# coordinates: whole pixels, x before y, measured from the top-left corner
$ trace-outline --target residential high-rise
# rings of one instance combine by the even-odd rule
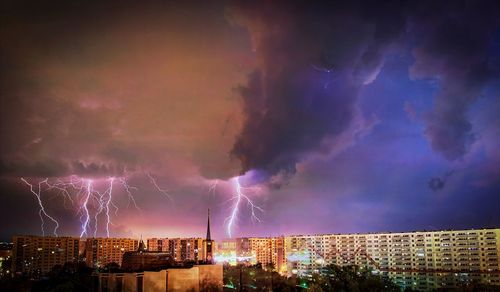
[[[267,268],[272,265],[275,270],[279,272],[283,272],[286,267],[286,262],[284,246],[284,237],[269,237],[265,238],[257,237],[248,238],[249,253],[254,257],[256,262],[262,264],[263,268]],[[246,240],[241,239],[237,239],[237,242],[245,242]]]
[[[322,271],[328,264],[343,265],[357,265],[363,267],[368,267],[381,274],[389,276],[401,287],[410,287],[416,290],[426,290],[456,287],[466,281],[476,281],[494,285],[500,285],[500,229],[481,229],[471,230],[395,233],[305,235],[288,236],[284,238],[284,246],[287,258],[287,270],[289,275],[295,274],[304,275]]]
[[[174,260],[178,262],[183,261],[193,261],[197,262],[202,261],[209,262],[213,262],[213,255],[215,247],[215,241],[211,239],[210,224],[210,219],[208,216],[206,239],[198,238],[151,238],[147,239],[147,247],[148,251],[157,251],[168,252]]]
[[[169,243],[169,239],[167,238],[151,238],[147,239],[147,247],[148,251],[168,251]]]
[[[236,249],[237,245],[236,239],[222,239],[218,246],[218,251],[228,252],[232,252],[236,253],[237,247]]]
[[[250,247],[250,251],[255,258],[256,262],[261,264],[264,268],[273,263],[273,255],[274,243],[273,238],[263,238],[251,237],[253,238],[248,238]]]
[[[236,238],[235,240],[236,248],[236,252],[238,256],[247,256],[251,255],[251,252],[249,238]]]
[[[67,262],[77,262],[79,259],[79,238],[71,237],[30,236],[13,236],[12,263],[12,271],[15,273],[44,274],[52,270],[55,265],[63,265]]]
[[[128,251],[136,251],[139,246],[139,241],[135,239],[123,238],[88,238],[86,242],[85,255],[85,261],[89,267],[103,267],[110,263],[116,263],[121,266],[123,254]]]
[[[217,255],[217,259],[233,265],[240,263],[252,265],[253,264],[260,263],[265,270],[272,266],[275,270],[283,274],[286,272],[286,262],[284,241],[284,237],[250,237],[248,238],[243,238],[227,239],[223,240]]]
[[[11,243],[4,242],[0,242],[0,278],[1,278],[10,274],[11,273],[12,265],[12,254],[13,244]]]
[[[478,230],[432,231],[397,233],[345,234],[301,235],[266,238],[251,237],[228,240],[221,251],[231,251],[234,245],[236,252],[233,260],[230,255],[222,254],[217,255],[221,260],[234,263],[250,257],[249,263],[261,263],[265,267],[272,263],[278,272],[290,275],[297,274],[303,276],[324,272],[329,264],[342,266],[351,265],[372,269],[376,273],[390,277],[396,283],[403,288],[410,287],[415,290],[427,290],[457,287],[467,282],[474,281],[492,285],[500,285],[500,229],[476,229]]]
[[[174,260],[178,262],[181,261],[201,261],[205,259],[205,252],[204,239],[200,238],[149,238],[147,241],[148,251],[160,251],[169,253]]]

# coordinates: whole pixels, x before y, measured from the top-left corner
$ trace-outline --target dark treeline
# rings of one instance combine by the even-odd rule
[[[321,272],[307,277],[300,277],[296,276],[288,277],[281,276],[271,264],[265,267],[259,264],[250,266],[224,266],[224,291],[312,291],[316,292],[327,291],[343,291],[347,292],[368,291],[389,291],[400,292],[401,288],[385,276],[373,274],[372,270],[355,266],[343,266],[329,265],[323,268]],[[17,291],[21,292],[28,291],[45,291],[50,292],[75,291],[80,292],[91,291],[92,281],[92,274],[95,271],[81,262],[54,266],[51,272],[44,276],[34,279],[28,275],[14,278],[6,277],[0,279],[0,291]],[[436,291],[500,291],[500,286],[490,286],[480,283],[470,282],[454,289],[440,289]],[[121,272],[117,264],[111,263],[100,269],[99,272]],[[408,288],[404,292],[414,291]],[[215,286],[213,291],[218,291]]]
[[[343,266],[329,265],[323,268],[321,272],[307,277],[300,277],[296,276],[288,277],[284,277],[275,271],[272,264],[264,268],[259,264],[251,266],[225,266],[224,271],[224,291],[282,291],[286,292],[305,291],[312,291],[316,292],[327,291],[353,292],[370,291],[390,291],[399,292],[403,290],[386,276],[373,274],[372,270],[355,266]],[[500,286],[489,286],[479,283],[472,282],[466,284],[462,287],[458,287],[454,289],[440,289],[436,291],[500,291]],[[415,291],[410,288],[405,288],[404,292]]]

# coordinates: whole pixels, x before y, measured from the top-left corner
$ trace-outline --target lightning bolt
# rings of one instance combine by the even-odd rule
[[[21,179],[24,183],[30,187],[30,190],[32,194],[34,194],[37,199],[39,206],[39,216],[41,220],[41,227],[43,236],[45,236],[44,224],[45,224],[44,218],[43,215],[51,220],[55,225],[53,233],[56,237],[58,236],[57,231],[59,227],[59,222],[47,213],[41,199],[42,185],[43,183],[47,183],[48,179],[43,180],[38,183],[38,191],[35,191],[32,184],[27,181],[26,179],[22,178]]]
[[[128,185],[128,184],[125,179],[121,178],[120,177],[119,181],[122,185],[124,189],[128,196],[129,201],[128,199],[127,209],[130,205],[130,202],[132,202],[134,206],[137,210],[142,211],[138,206],[134,197],[131,190],[138,190],[138,188],[133,186]]]
[[[68,208],[66,204],[67,201],[65,200],[69,200],[72,206],[73,204],[74,206],[74,202],[69,192],[68,191],[65,187],[65,183],[59,179],[58,179],[56,183],[49,183],[47,178],[45,182],[49,188],[47,189],[54,189],[58,190],[60,194],[62,194],[64,199],[64,203],[63,204],[65,208]]]
[[[251,220],[260,222],[261,220],[257,217],[256,212],[257,210],[263,213],[263,209],[253,203],[253,201],[243,192],[246,190],[250,190],[253,188],[245,188],[240,185],[239,177],[234,177],[233,181],[235,188],[235,194],[230,200],[235,202],[232,206],[232,210],[229,217],[226,218],[227,224],[226,232],[231,239],[234,226],[236,222],[240,207],[242,201],[246,201],[248,206],[250,207],[251,215]]]
[[[81,208],[84,210],[85,214],[85,219],[82,225],[82,230],[80,236],[82,239],[83,235],[87,235],[87,229],[89,228],[90,218],[90,213],[88,209],[88,205],[90,197],[91,197],[92,191],[91,186],[92,188],[92,181],[88,179],[86,190],[86,196]]]
[[[111,177],[109,180],[109,186],[104,192],[100,192],[95,190],[92,191],[96,194],[96,202],[98,203],[98,207],[96,212],[94,216],[94,237],[98,236],[97,235],[98,225],[98,221],[99,215],[103,212],[106,219],[105,224],[105,228],[107,237],[109,238],[109,225],[112,224],[110,214],[110,206],[115,207],[115,216],[118,211],[118,207],[112,202],[113,184],[115,178]]]
[[[104,220],[104,229],[108,238],[110,235],[110,225],[113,225],[112,218],[112,213],[117,217],[119,209],[117,205],[114,201],[114,194],[117,181],[123,187],[123,191],[127,194],[128,200],[127,209],[131,202],[137,210],[141,211],[137,204],[133,192],[139,188],[127,184],[127,180],[123,177],[118,178],[112,177],[107,178],[108,187],[103,191],[99,191],[96,186],[102,179],[96,180],[82,178],[72,175],[64,178],[56,178],[51,181],[47,178],[39,181],[37,187],[26,179],[21,177],[22,182],[30,187],[31,193],[36,197],[39,207],[39,213],[41,224],[42,233],[45,237],[45,227],[47,218],[55,224],[54,235],[57,236],[57,230],[59,227],[59,222],[52,216],[48,214],[42,200],[42,193],[45,191],[54,191],[63,196],[64,201],[63,204],[65,208],[76,205],[81,224],[80,237],[88,236],[92,234],[96,238],[99,228],[99,221]],[[160,187],[152,175],[148,174],[151,183],[158,191],[166,196],[173,201],[168,192]]]
[[[162,189],[157,183],[154,177],[149,173],[147,173],[148,178],[149,176],[150,181],[155,188],[161,193],[168,197],[169,198],[172,203],[173,201],[173,200],[166,190]]]
[[[217,179],[212,182],[211,183],[208,188],[209,193],[213,194],[215,197],[216,191],[216,189],[219,183],[219,180]]]
[[[107,192],[108,196],[107,196],[108,198],[106,202],[106,232],[108,239],[109,237],[109,225],[111,222],[110,216],[109,214],[110,206],[112,198],[113,186],[114,178],[110,178],[110,184],[109,188]],[[116,209],[115,215],[118,210],[118,208],[113,204]]]

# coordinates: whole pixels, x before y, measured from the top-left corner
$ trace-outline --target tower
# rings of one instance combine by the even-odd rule
[[[139,242],[139,243],[137,252],[141,252],[141,253],[145,251],[147,251],[146,245],[145,244],[142,238],[142,234]]]
[[[208,209],[208,213],[207,228],[206,240],[208,241],[211,240],[210,225],[210,209]]]
[[[206,238],[204,241],[205,249],[205,261],[208,263],[213,263],[213,248],[214,242],[211,238],[210,227],[210,209],[208,209],[207,231]]]

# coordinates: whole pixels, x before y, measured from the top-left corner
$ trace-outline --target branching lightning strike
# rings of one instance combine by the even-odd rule
[[[38,190],[36,191],[34,190],[33,185],[23,178],[21,178],[22,181],[30,187],[30,191],[36,196],[39,206],[39,214],[41,221],[41,225],[42,233],[45,237],[44,223],[45,225],[44,217],[42,216],[44,216],[50,219],[55,225],[53,233],[56,237],[57,235],[58,237],[57,230],[59,227],[59,222],[47,213],[45,209],[44,205],[41,199],[42,185],[43,184],[47,184],[48,179],[43,180],[38,183]]]
[[[159,192],[163,194],[169,198],[172,203],[173,201],[173,200],[169,193],[165,190],[160,187],[157,183],[155,178],[150,174],[152,173],[147,173],[148,178],[149,176],[150,181],[155,187]]]
[[[31,192],[36,198],[38,203],[42,234],[45,236],[45,232],[46,218],[53,222],[55,226],[53,232],[54,236],[58,236],[57,231],[59,227],[59,222],[55,219],[53,215],[49,215],[42,199],[42,193],[47,191],[54,190],[64,198],[64,206],[67,207],[67,201],[73,206],[77,205],[77,213],[80,217],[81,227],[80,237],[96,236],[99,229],[99,222],[100,218],[104,218],[104,229],[107,237],[110,237],[110,223],[112,226],[112,212],[116,216],[119,210],[118,206],[113,202],[113,193],[116,182],[120,183],[128,197],[128,201],[127,208],[132,203],[137,210],[140,210],[133,194],[139,188],[129,185],[125,178],[116,178],[112,177],[105,179],[109,185],[104,191],[100,191],[94,186],[97,182],[91,179],[87,179],[73,176],[66,179],[58,178],[51,182],[46,178],[39,181],[37,187],[31,182],[24,178],[20,178],[22,182],[29,186]],[[158,185],[156,181],[151,174],[147,174],[154,188],[165,195],[172,201],[172,199],[168,193]],[[93,228],[91,225],[93,220]]]
[[[219,180],[218,179],[214,180],[209,186],[208,189],[209,193],[215,196],[217,187],[219,183]]]
[[[227,234],[231,239],[232,235],[232,232],[238,216],[240,210],[240,206],[242,201],[246,201],[250,208],[251,214],[251,219],[258,222],[262,221],[257,217],[256,212],[257,211],[263,212],[263,209],[253,203],[253,201],[243,192],[246,191],[252,190],[252,188],[246,188],[241,186],[238,176],[232,179],[235,187],[235,193],[230,200],[235,202],[232,206],[232,210],[229,217],[226,218],[227,226],[226,230]]]
[[[131,190],[138,190],[138,188],[133,186],[128,185],[127,181],[125,179],[121,178],[119,178],[119,180],[128,196],[129,201],[128,199],[127,209],[130,206],[130,202],[132,202],[134,206],[137,210],[142,211],[138,206],[133,195]]]
[[[58,221],[51,215],[47,211],[42,199],[42,193],[51,190],[56,190],[64,199],[64,207],[69,202],[72,206],[77,205],[80,216],[81,228],[80,237],[97,236],[100,218],[104,218],[104,229],[107,237],[110,237],[110,225],[112,225],[112,211],[116,216],[119,209],[113,200],[113,193],[116,181],[120,184],[128,197],[128,202],[127,207],[129,207],[131,202],[137,210],[141,210],[138,206],[135,198],[133,194],[139,188],[129,185],[125,178],[117,178],[111,177],[106,179],[108,186],[104,191],[100,191],[94,186],[97,182],[91,179],[87,179],[74,176],[70,176],[67,180],[59,178],[51,182],[46,178],[38,182],[36,187],[25,178],[21,178],[22,182],[29,186],[31,193],[36,197],[39,208],[39,215],[41,222],[42,235],[45,235],[46,218],[54,223],[53,235],[58,236],[57,231],[60,225]],[[240,177],[235,177],[230,181],[234,186],[235,191],[230,200],[232,202],[230,215],[224,220],[227,224],[226,229],[227,235],[231,238],[240,213],[242,204],[246,202],[249,207],[252,221],[261,221],[257,215],[258,212],[263,212],[263,209],[255,204],[247,194],[255,190],[255,188],[249,187],[243,187],[240,182]],[[164,195],[173,202],[173,200],[169,193],[159,185],[152,174],[147,173],[147,176],[156,190]],[[215,195],[216,189],[221,181],[215,180],[209,187],[209,192]]]

